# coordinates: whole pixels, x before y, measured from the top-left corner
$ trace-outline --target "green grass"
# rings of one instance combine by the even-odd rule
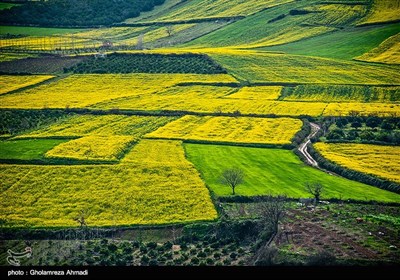
[[[19,6],[18,4],[6,3],[0,3],[0,10],[9,9],[14,6]]]
[[[350,60],[365,53],[378,46],[380,43],[396,33],[400,32],[400,23],[395,24],[380,26],[357,28],[330,33],[315,37],[283,45],[261,48],[261,50],[274,51],[282,51],[287,53],[340,59]]]
[[[243,45],[263,39],[268,36],[272,36],[280,30],[284,28],[290,28],[304,21],[304,18],[308,18],[308,16],[294,17],[287,17],[282,20],[272,23],[266,23],[270,20],[281,14],[288,14],[291,9],[296,9],[304,6],[304,3],[296,1],[262,11],[231,24],[217,31],[201,37],[187,44],[187,46],[206,47],[218,47]],[[313,2],[309,0],[306,4]]]
[[[82,29],[74,29],[52,28],[34,27],[16,26],[0,26],[0,35],[11,34],[18,35],[39,36],[44,36],[59,35],[63,34],[74,33],[82,31]]]
[[[30,139],[28,140],[0,141],[0,159],[10,159],[29,160],[42,159],[44,154],[49,150],[61,143],[68,141],[69,140],[45,139]]]
[[[324,187],[322,198],[335,198],[365,200],[373,200],[391,202],[400,202],[400,195],[386,191],[357,182],[338,177],[333,176],[308,166],[303,163],[290,151],[286,150],[254,148],[221,146],[213,145],[184,144],[187,157],[196,167],[200,172],[207,185],[217,196],[230,196],[232,192],[230,188],[220,183],[220,177],[223,171],[228,168],[235,167],[241,168],[245,174],[244,183],[236,188],[236,194],[248,196],[259,195],[285,195],[296,198],[310,196],[305,189],[305,182],[320,182]]]

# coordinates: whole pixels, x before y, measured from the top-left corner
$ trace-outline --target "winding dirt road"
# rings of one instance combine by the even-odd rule
[[[307,147],[309,143],[311,143],[310,139],[315,136],[317,132],[321,129],[318,125],[314,123],[310,123],[311,127],[311,132],[306,138],[303,143],[301,143],[298,149],[300,153],[304,156],[309,164],[317,168],[318,168],[318,163],[314,159],[308,152]]]

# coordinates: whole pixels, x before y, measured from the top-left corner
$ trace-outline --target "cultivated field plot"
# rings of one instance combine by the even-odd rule
[[[85,115],[84,115],[67,118],[46,127],[15,137],[16,138],[78,138],[83,136],[94,135],[101,136],[122,135],[135,137],[137,139],[141,138],[144,135],[155,130],[171,121],[175,120],[177,117],[163,117],[141,116],[103,115],[105,116]]]
[[[363,144],[344,143],[339,144],[327,143],[317,143],[313,145],[325,158],[342,166],[351,169],[361,172],[377,176],[400,184],[400,146],[387,146]]]
[[[69,107],[80,108],[121,97],[134,96],[140,96],[165,89],[178,83],[197,82],[237,82],[234,78],[226,74],[214,75],[188,74],[125,74],[127,75],[117,74],[102,75],[96,74],[89,74],[87,75],[73,75],[66,78],[50,84],[44,85],[16,94],[0,97],[1,108],[41,109],[42,108],[64,108]]]
[[[281,94],[282,88],[284,87],[278,86],[254,86],[250,87],[243,87],[239,89],[240,90],[236,92],[225,97],[229,98],[251,100],[255,101],[258,100],[277,100]]]
[[[381,25],[371,28],[367,26],[363,27],[351,28],[340,30],[303,40],[283,45],[267,47],[263,48],[263,50],[272,51],[279,51],[287,53],[310,56],[314,56],[332,58],[336,59],[351,60],[366,53],[379,46],[383,41],[396,34],[400,31],[400,23],[392,23],[394,24]]]
[[[48,158],[70,159],[83,160],[103,160],[116,161],[120,159],[134,142],[135,138],[130,136],[87,136],[61,144],[48,151],[44,156]]]
[[[172,111],[183,111],[207,113],[214,113],[218,112],[229,113],[239,112],[242,114],[273,114],[287,116],[293,116],[304,115],[317,116],[321,115],[326,106],[326,103],[318,102],[305,104],[300,102],[280,102],[266,99],[276,97],[278,92],[274,89],[271,93],[269,89],[262,93],[266,87],[252,87],[247,91],[244,87],[245,92],[236,88],[215,86],[202,86],[195,85],[191,86],[182,86],[172,87],[164,91],[148,95],[135,96],[116,99],[91,106],[97,109],[111,109],[116,108],[130,110],[134,110],[157,111],[161,110]],[[255,99],[256,92],[260,92],[261,99]],[[249,94],[250,98],[242,98]]]
[[[142,139],[139,143],[135,145],[131,151],[127,153],[121,162],[124,163],[132,163],[149,165],[158,165],[174,167],[175,166],[188,166],[189,163],[185,157],[184,151],[182,147],[182,141],[168,140]]]
[[[280,100],[299,101],[324,102],[341,102],[345,101],[349,102],[370,102],[389,103],[400,102],[400,87],[377,87],[359,86],[337,85],[301,85],[294,87],[286,87],[281,96]]]
[[[54,77],[55,76],[43,75],[44,76],[34,75],[24,76],[20,75],[16,76],[6,75],[0,75],[0,95],[9,92],[22,88],[33,85],[45,81]]]
[[[368,200],[373,200],[391,202],[400,202],[400,195],[360,183],[331,175],[310,167],[301,162],[292,152],[287,150],[224,146],[191,144],[184,144],[187,157],[192,162],[200,172],[206,183],[210,187],[213,192],[219,196],[229,196],[232,192],[231,188],[221,183],[221,175],[225,169],[234,167],[241,168],[245,175],[243,184],[237,186],[235,190],[236,194],[249,196],[256,195],[285,195],[296,198],[310,196],[305,187],[306,182],[319,182],[325,187],[321,198],[334,198]]]
[[[400,19],[400,16],[398,12],[400,8],[400,1],[398,0],[373,0],[372,8],[368,15],[359,23],[363,25],[370,24],[382,23],[387,22],[396,21]]]
[[[68,140],[52,139],[27,139],[25,140],[14,140],[0,141],[0,159],[6,159],[29,160],[42,159],[47,151],[60,144]],[[0,175],[3,176],[3,174]]]
[[[364,54],[356,58],[358,60],[373,62],[392,64],[400,64],[400,33],[398,33],[390,37],[386,40],[382,42],[379,46]]]
[[[355,112],[359,113],[361,115],[366,116],[371,115],[376,115],[382,117],[400,117],[400,104],[396,103],[397,104],[373,103],[358,103],[352,102],[354,103],[329,103],[323,113],[324,116],[348,116]]]
[[[226,0],[193,0],[188,2],[184,1],[180,4],[175,6],[170,10],[166,10],[166,12],[158,14],[157,17],[149,17],[144,21],[149,21],[155,18],[159,21],[173,21],[190,20],[196,18],[205,18],[224,17],[241,16],[252,14],[264,9],[293,1],[291,0],[247,0],[249,1],[233,0],[228,1]]]
[[[48,57],[45,56],[41,57],[34,57],[34,56],[21,59],[18,57],[13,58],[6,55],[5,60],[12,60],[0,63],[0,72],[12,74],[17,73],[23,73],[46,74],[59,74],[63,73],[64,68],[70,67],[78,63],[84,59],[84,57]],[[15,59],[18,60],[11,61]]]
[[[304,57],[291,55],[258,53],[250,53],[246,54],[244,53],[236,55],[210,54],[212,58],[219,63],[230,72],[245,80],[252,82],[308,83],[358,84],[373,85],[389,84],[390,85],[400,85],[400,74],[397,68],[392,68],[384,66],[374,66],[362,64],[354,62],[341,62],[333,60],[311,57]]]
[[[260,118],[238,117],[208,117],[186,116],[168,124],[151,133],[146,135],[147,138],[158,138],[201,141],[213,142],[253,144],[290,144],[292,139],[297,131],[301,129],[302,123],[299,119],[283,118],[272,119]]]
[[[200,178],[196,169],[184,157],[183,149],[180,142],[149,140],[145,140],[128,154],[124,164],[114,165],[82,166],[45,166],[1,165],[0,169],[3,179],[0,205],[2,209],[0,216],[4,226],[10,227],[19,226],[78,226],[77,222],[72,219],[82,211],[90,213],[87,222],[89,226],[112,226],[142,224],[159,224],[205,220],[212,220],[216,218],[217,214],[212,203],[207,189]]]

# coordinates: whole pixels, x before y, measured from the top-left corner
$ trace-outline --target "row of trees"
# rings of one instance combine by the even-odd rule
[[[69,115],[62,110],[44,110],[38,111],[20,110],[22,111],[14,110],[0,110],[0,135],[9,134],[14,134],[30,129],[37,128],[43,125],[49,124]]]
[[[0,11],[0,23],[5,24],[13,24],[49,26],[88,26],[109,25],[123,21],[128,18],[138,17],[141,12],[152,10],[154,6],[164,4],[165,0],[77,0],[49,0],[47,1],[29,1],[20,6],[16,6],[11,8]]]
[[[92,57],[70,68],[64,69],[64,72],[72,72],[81,74],[86,73],[168,73],[184,73],[207,74],[215,74],[226,73],[226,70],[206,55],[194,54],[140,54],[126,54],[114,53],[101,58]]]

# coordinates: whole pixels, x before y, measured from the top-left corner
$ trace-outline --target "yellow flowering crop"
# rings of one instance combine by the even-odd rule
[[[55,76],[43,75],[30,75],[24,76],[20,75],[16,76],[8,75],[0,75],[0,95],[5,93],[25,87],[29,86],[45,81],[54,77]]]
[[[400,19],[400,1],[398,0],[373,0],[372,8],[369,13],[360,23],[360,24],[364,24],[379,23],[395,21]]]
[[[400,116],[400,104],[394,103],[395,104],[385,103],[329,103],[323,113],[323,115],[328,116],[344,116],[348,115],[352,112],[357,112],[361,115],[368,115],[372,114],[382,116]]]
[[[231,94],[227,96],[228,98],[243,99],[248,99],[256,101],[257,100],[274,100],[278,99],[281,93],[281,91],[283,87],[281,86],[253,86],[251,87],[243,87],[237,92],[233,94]]]
[[[298,119],[284,118],[271,119],[261,118],[237,117],[209,117],[185,116],[160,128],[153,132],[146,135],[147,138],[162,138],[171,139],[194,140],[216,142],[243,143],[260,144],[290,144],[290,140],[294,135],[302,126],[302,122]]]
[[[1,212],[0,217],[3,227],[63,227],[80,226],[73,219],[83,210],[91,214],[86,219],[88,226],[113,226],[163,224],[209,220],[215,220],[217,215],[208,191],[195,168],[191,165],[170,167],[161,165],[148,165],[142,164],[93,165],[89,166],[82,165],[68,166],[0,165],[0,171],[2,178],[0,201]]]
[[[56,146],[45,154],[45,157],[52,158],[62,158],[82,160],[107,160],[116,161],[122,157],[131,144],[132,145],[135,138],[130,136],[94,136],[92,135],[69,141]]]
[[[350,143],[342,144],[320,143],[316,143],[315,148],[327,159],[345,167],[351,169],[361,172],[374,175],[389,180],[400,183],[400,146],[387,146],[363,144],[356,144]]]
[[[20,108],[24,109],[35,108],[39,109],[44,108],[64,108],[68,107],[75,108],[83,108],[97,103],[111,100],[117,98],[132,96],[140,97],[150,93],[156,92],[179,83],[192,82],[234,82],[236,81],[232,76],[224,74],[214,75],[190,74],[106,74],[102,75],[92,74],[87,75],[73,75],[53,83],[39,86],[35,88],[11,95],[0,97],[1,108]]]
[[[377,47],[362,55],[356,58],[358,60],[373,62],[392,64],[400,64],[400,33],[397,33],[384,41]]]
[[[292,0],[245,0],[247,1],[239,0],[192,0],[186,2],[185,5],[177,5],[175,9],[171,8],[168,13],[164,16],[156,18],[158,21],[185,20],[196,18],[225,17],[244,15],[250,15],[266,8],[268,8],[294,1]]]
[[[114,135],[121,135],[132,136],[136,138],[140,138],[145,134],[150,132],[167,123],[176,119],[176,117],[136,116],[110,115],[99,116],[91,115],[79,115],[64,119],[47,127],[46,127],[15,137],[18,138],[34,138],[53,137],[76,138],[91,135],[107,136]]]

